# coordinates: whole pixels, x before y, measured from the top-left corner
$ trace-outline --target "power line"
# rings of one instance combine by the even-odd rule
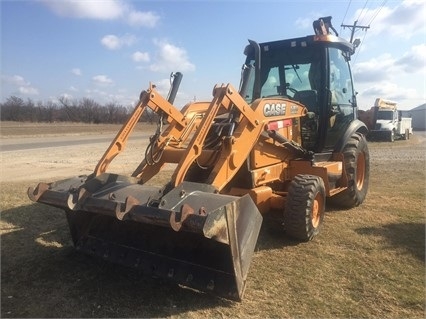
[[[369,24],[370,26],[371,24],[378,15],[383,8],[387,2],[389,0],[383,0],[382,3],[378,9],[376,13],[370,21]]]
[[[343,22],[345,19],[347,14],[352,0],[350,0],[346,9],[346,11],[342,20],[342,25],[343,23]],[[341,28],[342,28],[341,26],[340,30],[341,32]]]
[[[357,21],[359,21],[361,16],[365,9],[367,5],[368,1],[369,0],[366,0],[366,1],[363,8],[360,13],[358,17]]]

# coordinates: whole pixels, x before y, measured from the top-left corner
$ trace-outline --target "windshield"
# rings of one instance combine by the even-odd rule
[[[379,111],[377,115],[377,119],[380,120],[393,120],[393,111]]]
[[[260,97],[264,97],[283,96],[293,98],[296,92],[310,90],[318,90],[320,87],[320,51],[307,48],[292,48],[286,47],[270,49],[268,45],[262,46],[261,60],[260,85],[261,89],[260,93]],[[246,101],[250,103],[257,97],[254,94],[254,71],[251,76],[247,78],[248,82],[245,97]],[[248,57],[245,67],[254,68],[255,66],[254,57]]]

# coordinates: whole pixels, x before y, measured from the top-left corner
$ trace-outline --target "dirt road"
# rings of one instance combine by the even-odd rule
[[[19,137],[15,136],[11,136],[1,139],[0,155],[2,166],[1,164],[0,179],[2,182],[43,180],[47,181],[56,178],[69,177],[79,175],[90,174],[116,134],[114,133],[108,133],[104,134],[99,134],[79,135]],[[150,134],[142,132],[135,132],[129,140],[125,152],[114,160],[110,168],[117,172],[130,173],[135,168],[143,158],[143,155],[148,142]]]

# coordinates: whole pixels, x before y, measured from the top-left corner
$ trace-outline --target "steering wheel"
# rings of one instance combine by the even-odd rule
[[[286,87],[286,90],[288,90],[294,94],[296,94],[298,91],[295,89],[291,87]]]

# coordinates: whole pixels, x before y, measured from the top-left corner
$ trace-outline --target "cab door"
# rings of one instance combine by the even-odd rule
[[[328,102],[328,116],[326,125],[327,129],[325,145],[325,149],[333,149],[337,142],[342,137],[350,123],[355,119],[355,97],[352,78],[347,54],[341,50],[336,48],[328,48],[328,58],[329,63],[328,74],[328,82],[329,91]]]

